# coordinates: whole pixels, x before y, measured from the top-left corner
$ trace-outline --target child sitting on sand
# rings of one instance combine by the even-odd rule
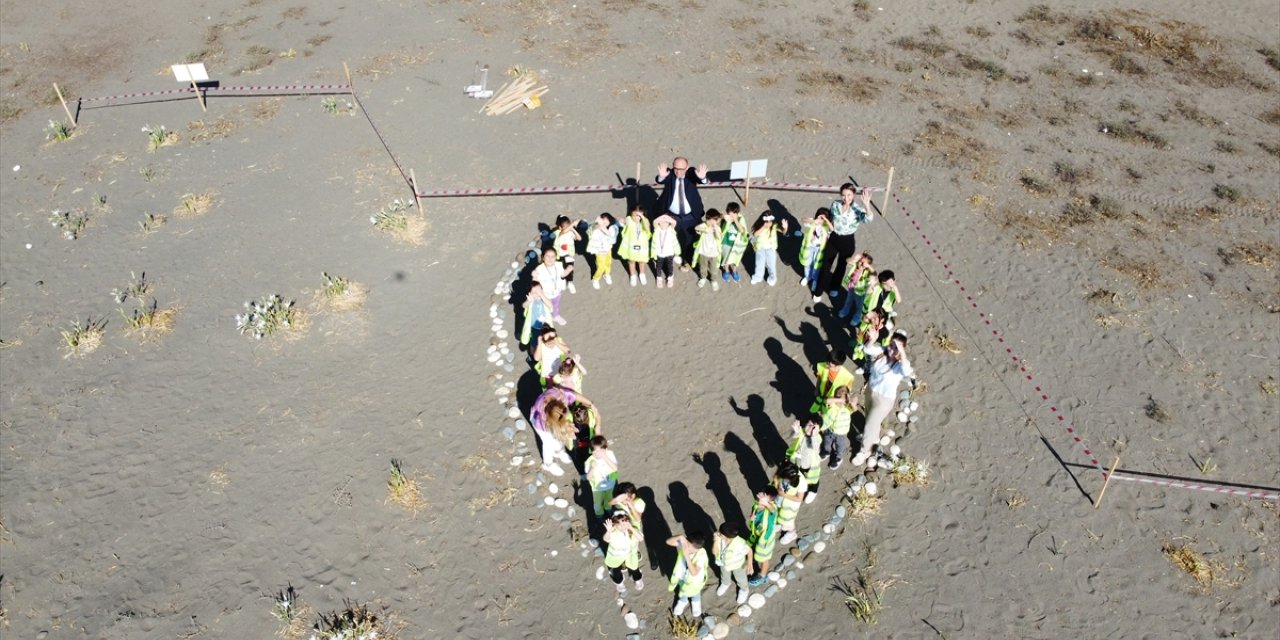
[[[676,593],[677,599],[672,611],[673,616],[680,616],[691,603],[693,618],[700,618],[702,614],[701,595],[706,583],[709,572],[708,554],[705,548],[705,533],[693,532],[687,535],[668,538],[667,544],[677,548],[677,558],[670,577],[668,590]]]
[[[620,245],[619,252],[621,259],[625,261],[631,287],[637,286],[637,279],[641,285],[647,285],[646,266],[650,259],[650,247],[652,234],[650,221],[646,218],[643,210],[638,207],[631,211],[621,231],[622,240]]]
[[[720,568],[720,581],[715,595],[723,596],[730,588],[730,580],[738,586],[737,601],[739,605],[746,603],[749,593],[749,587],[747,577],[747,568],[752,566],[753,558],[751,545],[740,536],[740,528],[736,523],[725,522],[714,535],[712,551],[716,563]]]
[[[654,229],[651,244],[657,288],[672,287],[674,280],[674,259],[680,249],[676,228],[677,222],[674,217],[668,214],[663,214],[653,221]]]
[[[595,268],[592,278],[592,286],[596,289],[600,288],[599,283],[602,277],[608,285],[612,285],[611,271],[612,267],[613,249],[618,237],[617,221],[612,215],[606,212],[598,216],[590,232],[586,251],[593,256],[595,261]]]
[[[575,261],[575,242],[582,240],[580,235],[568,216],[561,215],[557,217],[555,234],[553,242],[553,246],[558,260],[565,269],[565,281],[570,294],[576,293],[576,289],[573,283],[573,269]]]
[[[736,283],[740,283],[740,277],[738,269],[749,243],[750,232],[742,218],[739,205],[735,202],[729,202],[725,208],[725,220],[721,244],[721,280],[727,283],[730,278]]]
[[[591,490],[593,501],[594,512],[597,518],[604,516],[608,505],[612,499],[617,480],[618,462],[613,452],[609,450],[607,440],[604,436],[598,435],[591,439],[592,454],[585,462],[585,471]]]
[[[717,277],[721,260],[721,248],[723,232],[721,214],[715,209],[709,209],[705,216],[705,221],[694,228],[700,234],[695,246],[695,253],[699,270],[699,276],[698,287],[703,287],[710,281],[713,291],[719,291],[719,281]]]

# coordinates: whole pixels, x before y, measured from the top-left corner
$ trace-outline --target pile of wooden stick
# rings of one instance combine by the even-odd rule
[[[530,109],[538,105],[537,99],[548,91],[548,87],[544,85],[538,85],[538,78],[531,73],[525,73],[503,85],[485,105],[479,111],[488,115],[500,115],[512,112],[531,102]]]

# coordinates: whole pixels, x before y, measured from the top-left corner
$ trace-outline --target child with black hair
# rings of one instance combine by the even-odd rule
[[[677,600],[671,613],[675,616],[682,615],[686,607],[691,604],[692,614],[696,619],[702,616],[701,595],[707,581],[709,570],[708,554],[705,548],[706,538],[704,533],[695,531],[686,535],[670,537],[666,544],[677,548],[677,557],[669,581],[668,590],[676,593]]]
[[[765,582],[777,540],[778,497],[779,493],[776,487],[770,485],[757,492],[756,500],[749,523],[749,534],[748,541],[753,551],[756,573],[748,582],[750,586],[759,586]]]
[[[783,462],[779,466],[774,479],[774,484],[777,488],[779,496],[777,522],[778,529],[781,533],[778,543],[785,545],[789,544],[797,538],[796,523],[799,509],[804,499],[807,489],[807,482],[796,466],[789,462]]]
[[[779,231],[783,235],[787,234],[788,224],[785,219],[775,225],[775,215],[767,209],[760,216],[752,227],[751,232],[751,237],[755,250],[755,268],[751,278],[751,284],[757,284],[762,281],[767,281],[769,286],[775,286],[777,279],[777,254]]]
[[[730,202],[725,206],[724,223],[721,244],[721,280],[727,283],[731,277],[735,283],[740,283],[740,276],[738,270],[749,243],[750,231],[742,218],[739,205],[735,202]]]
[[[804,273],[800,285],[808,287],[815,298],[814,302],[818,301],[822,292],[818,289],[819,269],[822,263],[822,257],[825,245],[831,231],[830,213],[827,207],[817,208],[813,218],[805,221],[803,231],[803,240],[799,256],[799,261]]]
[[[787,451],[787,460],[798,468],[807,486],[804,498],[805,504],[811,504],[815,499],[821,472],[822,446],[822,438],[819,421],[810,420],[803,424],[798,420],[792,424],[792,432],[796,435]]]
[[[715,595],[722,596],[730,589],[730,580],[738,586],[737,601],[739,605],[746,603],[749,593],[747,570],[752,567],[753,559],[752,547],[741,535],[741,530],[738,524],[727,522],[722,524],[714,536],[712,551],[716,563],[720,568],[720,581]]]
[[[612,285],[611,273],[613,258],[613,250],[618,238],[618,223],[612,215],[606,212],[597,217],[595,223],[591,228],[586,251],[593,256],[595,261],[595,268],[592,278],[592,286],[596,289],[600,288],[600,280],[603,278],[607,285]]]
[[[647,285],[647,276],[644,269],[651,257],[651,245],[652,229],[650,221],[645,215],[643,209],[636,207],[629,214],[621,230],[622,239],[619,248],[619,256],[625,262],[625,266],[628,273],[630,286]]]
[[[565,281],[570,294],[576,293],[576,289],[573,283],[573,268],[575,261],[575,243],[581,240],[581,236],[568,216],[561,215],[557,217],[553,246],[558,260],[565,269]]]
[[[615,513],[625,513],[633,526],[638,530],[642,530],[642,518],[646,505],[645,501],[637,495],[637,488],[632,482],[620,482],[615,486],[614,497],[609,504],[613,509]]]
[[[657,288],[673,288],[675,257],[680,253],[680,247],[675,218],[667,213],[653,219],[653,232],[651,245]]]
[[[591,488],[594,512],[597,518],[603,517],[612,498],[617,481],[618,464],[616,456],[609,450],[607,439],[601,435],[597,435],[591,439],[592,454],[587,459],[584,466],[588,482]]]
[[[713,208],[706,212],[705,221],[696,226],[695,230],[700,233],[694,249],[699,271],[698,287],[702,288],[710,281],[713,291],[719,291],[719,280],[715,277],[719,274],[721,261],[723,228],[721,212]]]
[[[826,400],[832,397],[839,388],[852,386],[856,380],[853,375],[845,366],[847,355],[842,351],[834,348],[830,353],[827,362],[819,363],[815,368],[817,392],[816,398],[810,408],[810,413],[816,414],[822,412]]]
[[[876,282],[872,284],[865,294],[862,305],[864,312],[872,310],[879,311],[884,319],[886,326],[893,328],[893,318],[897,315],[894,309],[895,305],[903,300],[899,289],[896,284],[895,273],[891,270],[883,270],[878,274]]]
[[[623,571],[624,567],[638,591],[643,590],[643,577],[639,567],[640,544],[644,538],[638,528],[634,527],[625,513],[616,513],[605,520],[605,532],[603,539],[607,546],[605,558],[605,564],[618,593],[622,595],[626,593]]]

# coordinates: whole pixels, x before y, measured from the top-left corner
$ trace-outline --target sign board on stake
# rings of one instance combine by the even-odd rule
[[[763,178],[767,176],[768,159],[756,159],[758,160],[738,161],[731,163],[730,176],[730,181],[742,180],[745,185],[745,191],[743,201],[744,206],[749,204],[750,182],[751,178]]]
[[[171,65],[171,69],[177,82],[190,83],[199,101],[203,111],[207,111],[207,106],[204,97],[197,83],[206,82],[210,79],[203,63],[195,63],[193,64],[179,64]]]

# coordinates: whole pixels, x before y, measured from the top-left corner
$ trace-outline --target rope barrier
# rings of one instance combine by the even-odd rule
[[[912,215],[897,193],[890,193],[894,200],[917,232],[945,273],[948,281],[956,286],[984,326],[990,329],[992,337],[1010,360],[1017,367],[1025,382],[1031,384],[1041,402],[1050,403],[1048,408],[1074,443],[1078,444],[1092,467],[1100,472],[1104,480],[1108,478],[1171,488],[1185,489],[1250,498],[1280,501],[1280,491],[1268,489],[1252,489],[1228,486],[1212,482],[1189,482],[1130,475],[1121,472],[1109,473],[1103,468],[1095,453],[1088,445],[1078,431],[1059,408],[1050,402],[1050,397],[1027,369],[1024,359],[1008,347],[1001,331],[993,327],[990,315],[981,309],[960,279],[956,277],[955,271],[935,246],[916,217]]]
[[[560,194],[613,192],[619,190],[635,188],[635,184],[621,185],[598,185],[493,188],[487,189],[447,189],[431,190],[418,193],[417,197],[459,197]],[[841,186],[835,185],[773,181],[750,181],[750,188],[755,189],[819,192],[838,192]],[[722,188],[745,187],[746,181],[724,181],[700,184],[698,188]],[[653,184],[640,185],[654,187],[661,185]]]
[[[306,93],[321,91],[350,92],[350,86],[343,84],[316,84],[312,85],[242,85],[207,87],[201,87],[203,93],[250,92],[298,92],[300,96]],[[189,87],[175,89],[132,93],[98,97],[80,98],[80,102],[85,103],[180,94],[193,94],[196,89]]]

